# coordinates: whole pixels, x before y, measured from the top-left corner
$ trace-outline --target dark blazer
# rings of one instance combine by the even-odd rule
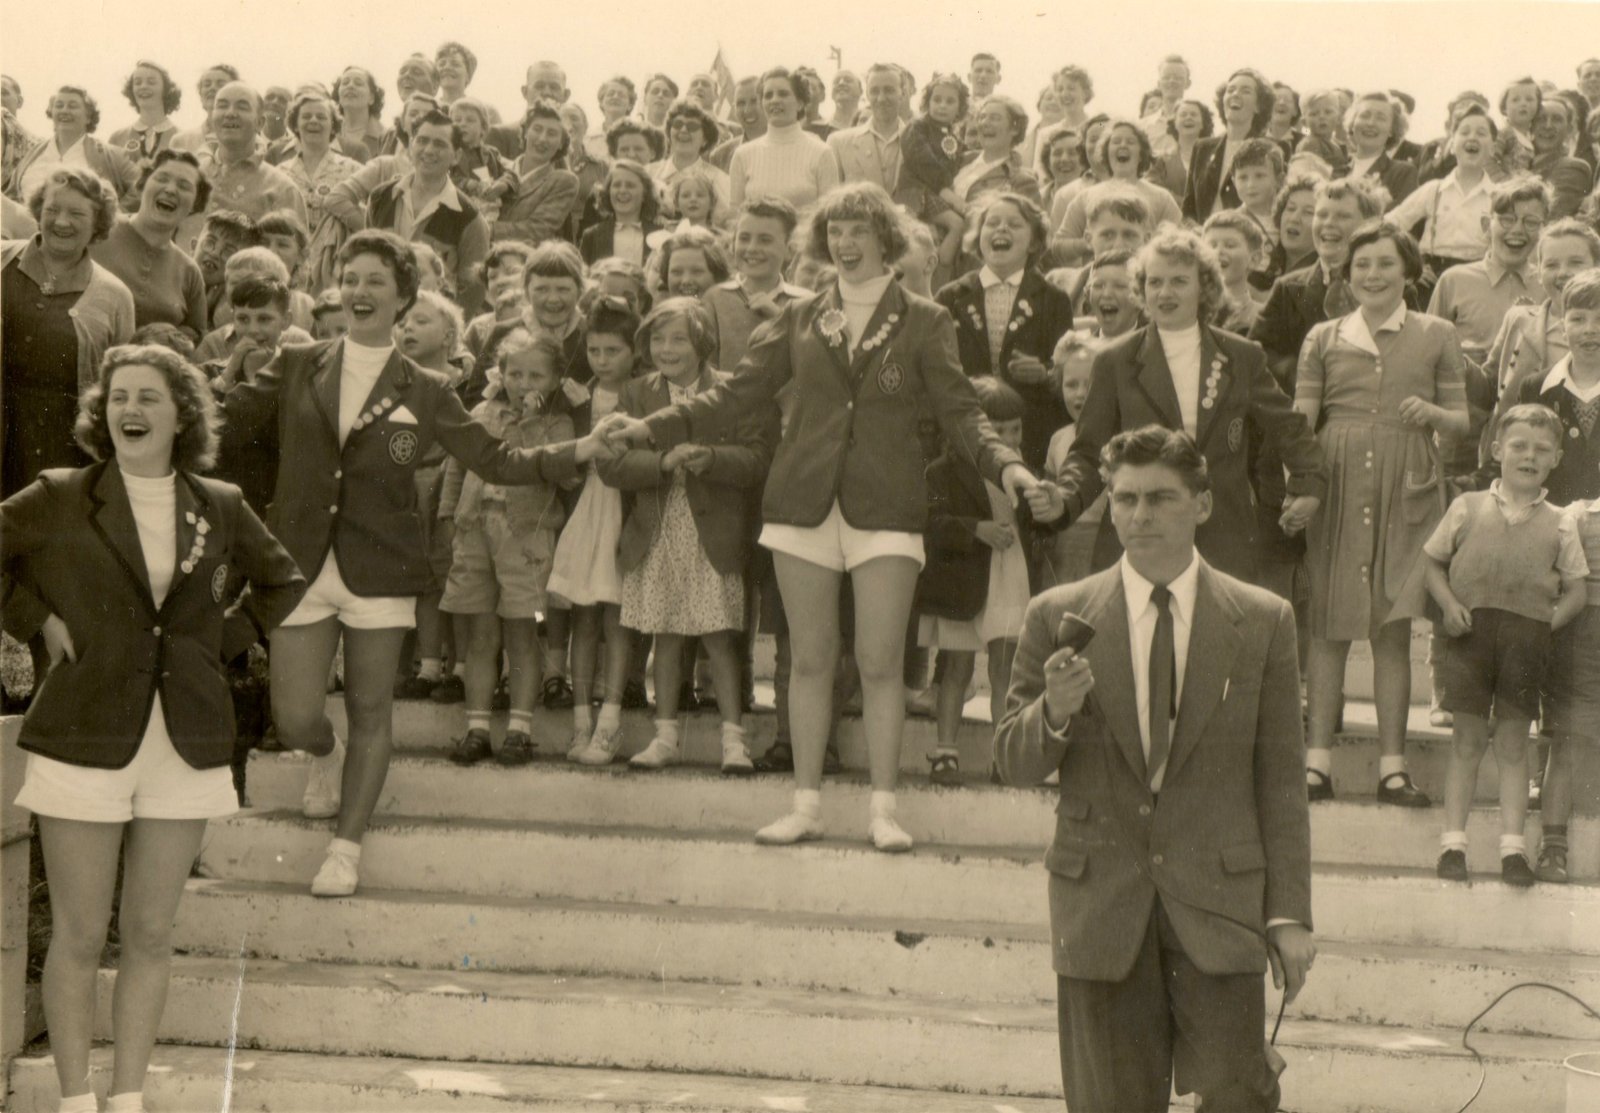
[[[1218,135],[1198,140],[1192,152],[1187,182],[1182,202],[1182,212],[1185,219],[1202,222],[1218,209],[1238,208],[1240,202],[1230,177],[1224,181],[1223,170],[1226,136]]]
[[[1309,266],[1284,274],[1274,281],[1268,297],[1249,333],[1249,339],[1261,346],[1281,387],[1292,397],[1299,353],[1305,338],[1313,327],[1327,318],[1324,305],[1328,289],[1320,263],[1314,260]]]
[[[1547,389],[1544,384],[1549,377],[1548,373],[1530,376],[1521,380],[1510,400],[1501,402],[1504,409],[1511,404],[1540,403],[1556,411],[1562,422],[1561,457],[1545,481],[1549,503],[1566,507],[1576,501],[1600,498],[1600,423],[1596,424],[1589,435],[1585,437],[1578,417],[1576,400],[1563,384],[1553,384]],[[1500,476],[1500,466],[1490,458],[1479,473],[1479,489],[1487,489],[1491,481]]]
[[[307,587],[292,558],[262,524],[234,485],[179,472],[176,483],[177,568],[165,599],[157,606],[121,470],[102,462],[79,470],[53,469],[0,505],[0,550],[5,578],[39,603],[29,630],[20,621],[28,609],[7,607],[7,630],[25,640],[50,612],[62,618],[71,634],[78,660],[60,662],[45,675],[21,728],[21,748],[80,767],[123,768],[136,756],[158,691],[171,740],[184,760],[200,770],[229,764],[234,740],[234,717],[222,665],[247,649],[292,612]]]
[[[1265,924],[1279,918],[1311,926],[1310,841],[1294,619],[1289,603],[1201,564],[1182,693],[1161,793],[1152,795],[1145,775],[1127,610],[1120,567],[1045,592],[1030,602],[1017,651],[1005,710],[995,732],[994,749],[998,773],[1007,784],[1032,785],[1059,769],[1060,795],[1054,840],[1047,853],[1054,971],[1065,977],[1118,982],[1132,969],[1158,899],[1188,958],[1206,974],[1258,974],[1266,970]],[[1086,618],[1098,631],[1085,652],[1096,681],[1081,712],[1069,721],[1062,741],[1046,727],[1042,665],[1055,650],[1054,633],[1064,611]]]
[[[608,217],[586,228],[579,238],[579,248],[586,265],[614,255],[614,241],[615,219]],[[661,225],[655,221],[642,222],[643,232],[646,238],[660,229]],[[650,252],[647,239],[644,256],[648,259]]]
[[[712,566],[722,574],[743,572],[748,558],[751,500],[745,495],[764,481],[779,434],[780,415],[776,405],[757,408],[716,437],[697,442],[712,448],[713,460],[705,474],[686,474],[686,489],[700,541]],[[660,531],[663,498],[675,477],[661,470],[662,451],[635,447],[597,466],[603,481],[624,491],[624,521],[619,541],[618,568],[625,573],[642,564]],[[671,405],[668,383],[660,373],[654,372],[626,383],[620,399],[621,409],[631,417],[646,417]],[[696,385],[697,392],[707,390],[731,376],[706,367]]]
[[[243,450],[268,451],[278,459],[277,484],[266,522],[313,581],[331,550],[337,555],[341,575],[352,592],[361,596],[416,596],[435,586],[427,558],[413,474],[436,443],[484,479],[504,485],[571,480],[580,474],[572,444],[512,450],[472,419],[445,375],[422,368],[396,349],[362,407],[364,421],[339,446],[338,419],[343,340],[284,346],[252,383],[236,385],[225,398],[220,472],[225,475]]]
[[[1366,177],[1377,179],[1390,196],[1390,205],[1396,205],[1417,188],[1418,176],[1416,166],[1409,162],[1392,158],[1389,154],[1385,153],[1374,162],[1367,172]]]
[[[1009,356],[1019,353],[1038,358],[1048,369],[1056,343],[1073,325],[1072,298],[1030,267],[1023,272],[1001,351],[1001,368],[991,366],[985,294],[977,271],[971,271],[941,288],[935,298],[955,320],[958,351],[963,368],[969,377],[997,374],[1021,395],[1028,407],[1024,415],[1023,458],[1033,471],[1042,471],[1050,438],[1068,419],[1059,389],[1050,382],[1026,385],[1010,377]]]
[[[1327,479],[1322,452],[1307,423],[1269,371],[1261,347],[1243,338],[1207,325],[1201,325],[1201,395],[1215,381],[1216,404],[1198,408],[1197,443],[1209,466],[1213,507],[1210,519],[1199,528],[1195,544],[1208,561],[1219,569],[1246,581],[1255,578],[1261,538],[1252,483],[1251,433],[1255,429],[1288,469],[1287,494],[1325,497]],[[1155,326],[1145,326],[1127,335],[1096,356],[1089,390],[1060,482],[1068,505],[1062,526],[1076,519],[1104,489],[1099,460],[1101,448],[1117,433],[1154,423],[1170,429],[1182,428],[1179,402]],[[1095,569],[1109,567],[1122,552],[1108,513],[1097,538],[1092,563]]]
[[[703,442],[722,434],[750,411],[770,405],[783,388],[793,383],[790,414],[768,476],[762,505],[764,521],[807,527],[821,525],[837,500],[844,518],[854,527],[920,533],[926,525],[928,500],[917,425],[924,414],[935,418],[948,441],[998,484],[1005,465],[1023,462],[995,436],[959,363],[954,324],[945,309],[890,282],[851,359],[843,332],[833,339],[822,324],[843,316],[836,285],[815,296],[785,305],[777,318],[759,327],[736,374],[687,403],[657,413],[647,420],[658,447],[667,448],[687,440]]]

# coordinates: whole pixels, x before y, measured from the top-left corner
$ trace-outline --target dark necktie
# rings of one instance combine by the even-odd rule
[[[1150,744],[1147,759],[1147,779],[1153,779],[1166,761],[1169,753],[1171,724],[1176,715],[1176,680],[1174,638],[1174,622],[1170,606],[1172,593],[1166,586],[1157,585],[1152,589],[1151,599],[1158,611],[1149,660],[1149,698],[1148,709]]]

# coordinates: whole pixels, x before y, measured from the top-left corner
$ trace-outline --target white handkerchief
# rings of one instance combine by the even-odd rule
[[[416,425],[418,420],[408,407],[402,404],[388,414],[388,420],[394,423]]]

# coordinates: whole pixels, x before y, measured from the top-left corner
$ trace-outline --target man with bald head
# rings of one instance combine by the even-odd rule
[[[255,220],[275,209],[290,209],[304,222],[307,218],[305,199],[289,176],[267,162],[258,139],[263,117],[263,98],[251,85],[235,80],[220,88],[213,102],[210,119],[214,145],[199,153],[202,169],[212,186],[209,208],[235,210]],[[186,249],[191,249],[204,223],[204,212],[195,212],[181,226],[178,243]]]

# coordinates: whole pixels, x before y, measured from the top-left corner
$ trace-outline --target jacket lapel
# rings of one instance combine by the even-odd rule
[[[1225,594],[1213,570],[1202,561],[1199,574],[1186,668],[1164,783],[1168,786],[1198,742],[1222,698],[1241,638],[1236,628],[1242,616],[1232,598]]]
[[[1157,330],[1153,325],[1144,327],[1144,335],[1138,351],[1137,382],[1153,406],[1161,416],[1169,429],[1181,430],[1183,426],[1180,406],[1171,374]]]
[[[811,315],[810,326],[818,341],[822,344],[839,373],[848,381],[850,377],[850,365],[847,358],[848,340],[846,326],[841,322],[844,316],[837,285],[833,284],[825,293],[815,297],[806,310]],[[831,338],[823,323],[825,319],[840,321],[837,339]]]
[[[156,608],[144,553],[120,469],[113,463],[99,464],[100,474],[90,486],[92,508],[90,518],[93,531],[110,550],[133,584],[149,612],[155,614]]]
[[[1232,386],[1231,361],[1218,342],[1214,332],[1209,326],[1201,325],[1201,394],[1197,423],[1197,444],[1203,451],[1209,436],[1224,406],[1224,402]]]
[[[1105,585],[1082,616],[1095,627],[1097,634],[1086,651],[1092,673],[1101,680],[1091,691],[1090,698],[1137,780],[1144,784],[1148,780],[1132,670],[1131,644],[1126,603],[1119,566],[1114,565],[1105,574]]]
[[[958,329],[972,333],[975,340],[972,350],[981,355],[983,373],[992,373],[987,332],[986,296],[977,272],[971,272],[960,280],[957,309],[955,316]]]
[[[344,341],[327,346],[317,357],[318,365],[313,375],[313,396],[330,432],[337,440],[339,428],[340,376],[344,346]]]

